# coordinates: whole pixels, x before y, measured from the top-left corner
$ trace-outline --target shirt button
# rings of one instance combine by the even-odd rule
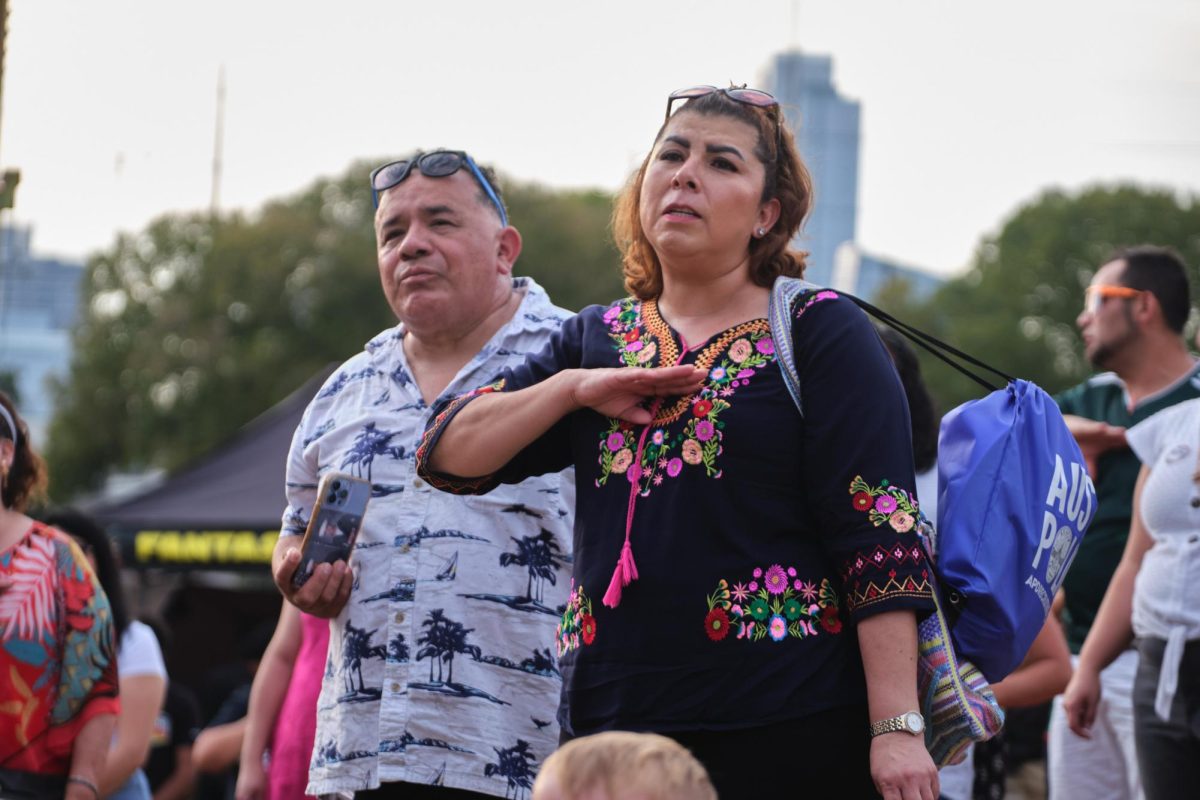
[[[416,488],[422,488],[424,485],[424,481],[419,478],[415,478],[412,485]]]
[[[391,685],[391,691],[394,692],[399,692],[400,690],[400,684],[397,682],[393,682]]]
[[[409,552],[412,547],[408,544],[403,544],[399,549],[400,553],[405,554]]]
[[[403,623],[405,620],[405,614],[402,612],[398,612],[395,616],[395,623]]]

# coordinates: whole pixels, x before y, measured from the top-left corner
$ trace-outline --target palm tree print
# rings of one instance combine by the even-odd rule
[[[386,654],[383,645],[372,646],[369,641],[378,629],[368,631],[357,627],[348,621],[343,634],[342,653],[342,668],[347,692],[365,692],[361,668],[364,659],[375,657],[383,658]],[[354,686],[354,674],[358,676],[358,687]]]
[[[551,655],[548,647],[540,650],[534,649],[532,657],[524,658],[520,663],[519,668],[525,671],[544,675],[559,674],[555,661]]]
[[[499,563],[503,567],[513,564],[526,567],[529,574],[525,598],[541,603],[544,596],[544,586],[547,581],[552,585],[556,585],[557,577],[556,570],[563,566],[563,552],[551,532],[543,528],[537,537],[525,536],[520,538],[510,537],[517,545],[517,553],[504,552],[499,556]]]
[[[529,749],[529,742],[517,738],[515,746],[503,750],[493,747],[498,756],[498,762],[485,764],[484,771],[486,776],[498,775],[507,779],[506,798],[525,798],[531,788],[536,772],[532,767],[537,761],[536,757]]]
[[[341,465],[343,469],[349,467],[356,476],[371,480],[373,460],[378,456],[387,455],[394,459],[401,459],[405,457],[405,449],[402,445],[398,447],[389,446],[391,439],[399,433],[377,429],[375,421],[370,421],[365,425],[356,437],[352,447],[345,457]]]
[[[448,684],[453,682],[452,674],[453,658],[456,653],[469,654],[478,662],[482,655],[480,648],[467,643],[467,635],[475,629],[466,629],[462,624],[445,617],[442,609],[435,609],[421,625],[428,630],[417,639],[417,644],[423,646],[417,651],[416,660],[431,658],[429,682],[434,682],[434,663],[437,665],[437,682]],[[445,677],[443,680],[443,663],[446,668]]]
[[[397,633],[388,646],[388,654],[387,659],[389,663],[406,663],[409,659],[409,650],[405,638],[402,633]]]

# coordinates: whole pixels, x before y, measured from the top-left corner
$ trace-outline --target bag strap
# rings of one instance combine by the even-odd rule
[[[800,379],[796,369],[793,348],[792,325],[794,318],[792,311],[795,299],[802,293],[820,288],[808,282],[800,279],[779,277],[773,284],[769,302],[768,319],[776,353],[776,360],[780,367],[786,387],[802,417],[804,413],[801,398]]]
[[[801,394],[792,345],[791,329],[794,318],[792,307],[796,298],[803,293],[822,290],[820,286],[798,278],[778,277],[773,285],[769,305],[769,320],[777,354],[787,388],[802,415]],[[1015,380],[1012,376],[898,319],[856,296],[840,291],[836,293],[850,300],[871,316],[884,323],[990,392],[999,388],[950,357],[951,355],[1001,378],[1008,384]]]

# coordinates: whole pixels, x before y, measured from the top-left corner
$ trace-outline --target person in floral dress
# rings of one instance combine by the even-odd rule
[[[916,695],[916,615],[932,608],[929,566],[917,541],[912,451],[904,392],[875,330],[857,307],[831,290],[807,292],[795,301],[791,352],[801,379],[805,415],[799,415],[779,370],[780,348],[766,319],[773,280],[802,274],[805,255],[787,250],[810,208],[811,181],[773,97],[757,90],[698,87],[673,93],[655,144],[617,202],[614,221],[629,298],[588,308],[564,325],[543,351],[486,386],[445,403],[430,424],[417,455],[419,472],[441,490],[470,494],[570,465],[576,468],[577,505],[572,588],[555,638],[564,685],[559,714],[564,739],[612,729],[656,732],[679,740],[703,762],[722,797],[751,797],[784,789],[795,796],[936,798],[937,774],[918,732],[895,726],[919,707]]]
[[[31,519],[24,512],[27,502],[41,491],[46,479],[42,463],[31,447],[26,429],[8,396],[0,395],[0,662],[0,798],[65,798],[69,800],[99,800],[98,784],[119,707],[112,611],[83,552],[66,534]]]

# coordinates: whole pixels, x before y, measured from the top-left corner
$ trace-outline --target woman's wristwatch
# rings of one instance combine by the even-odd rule
[[[915,736],[923,734],[925,727],[925,721],[922,715],[916,711],[910,711],[897,716],[875,722],[870,725],[870,733],[872,738],[879,735],[892,732],[904,732]]]

